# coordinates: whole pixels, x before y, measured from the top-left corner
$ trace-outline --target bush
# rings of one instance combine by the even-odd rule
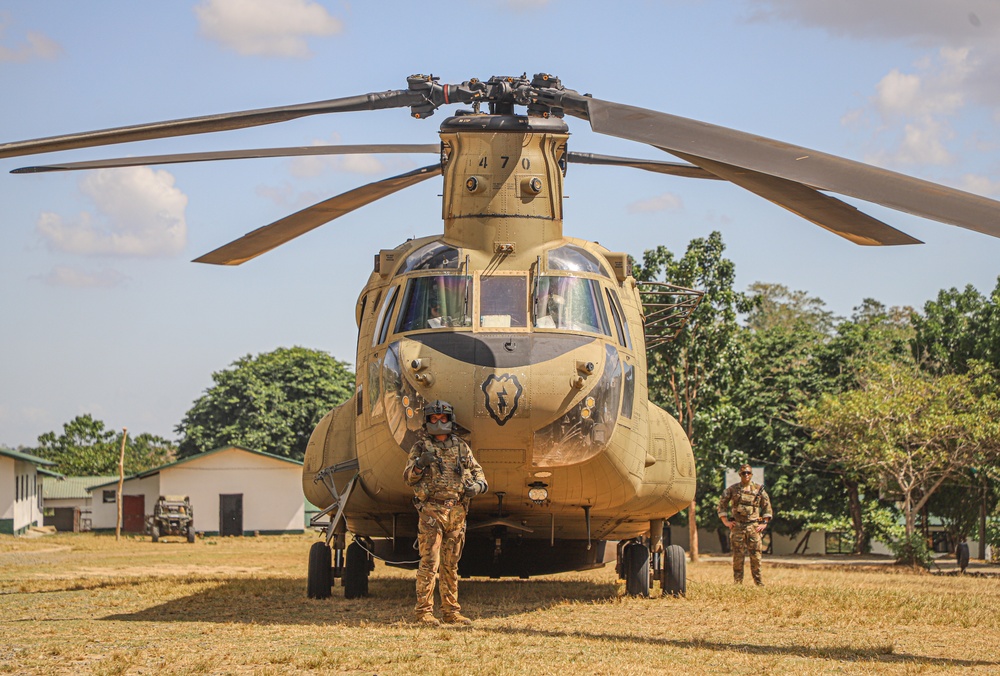
[[[889,545],[895,555],[897,564],[929,569],[932,559],[930,549],[926,540],[921,533],[915,532],[908,538],[904,537],[899,540],[892,541]]]

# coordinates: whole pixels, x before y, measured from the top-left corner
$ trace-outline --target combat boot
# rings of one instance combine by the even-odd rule
[[[415,621],[417,624],[431,626],[440,626],[441,622],[430,612],[420,612],[415,615]]]
[[[458,612],[445,614],[442,618],[444,623],[449,624],[472,625],[474,621]]]

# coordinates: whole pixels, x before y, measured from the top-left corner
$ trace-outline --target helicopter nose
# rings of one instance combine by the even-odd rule
[[[577,464],[593,457],[603,451],[609,442],[616,425],[621,405],[623,366],[617,350],[613,345],[605,344],[603,364],[584,359],[576,361],[576,374],[571,379],[570,386],[581,391],[579,398],[574,398],[558,412],[555,420],[535,431],[532,436],[532,467],[553,467]]]

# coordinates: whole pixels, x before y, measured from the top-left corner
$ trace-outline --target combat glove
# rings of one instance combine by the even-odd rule
[[[430,450],[426,450],[415,460],[415,468],[422,470],[434,463],[436,460],[436,454]]]
[[[464,488],[463,499],[470,499],[486,492],[487,486],[485,482],[480,480],[481,481],[476,481],[467,483]]]

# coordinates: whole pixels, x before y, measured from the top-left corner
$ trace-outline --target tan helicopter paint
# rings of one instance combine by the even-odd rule
[[[393,514],[397,515],[397,535],[414,535],[416,519],[410,490],[400,478],[408,449],[401,447],[392,430],[420,430],[420,400],[413,402],[411,419],[381,384],[389,346],[398,343],[400,371],[406,386],[424,400],[444,399],[451,402],[490,484],[491,493],[472,502],[469,528],[496,515],[496,493],[503,490],[506,518],[531,531],[526,537],[583,539],[587,534],[582,507],[591,507],[591,535],[596,539],[623,539],[651,531],[651,521],[668,518],[689,504],[695,492],[694,461],[690,444],[676,420],[648,401],[641,300],[623,254],[613,254],[598,244],[562,236],[562,171],[558,162],[566,147],[567,133],[469,130],[441,132],[446,160],[444,174],[444,235],[412,240],[382,254],[358,302],[357,392],[353,398],[327,415],[313,433],[306,454],[302,484],[308,500],[323,508],[333,502],[324,485],[313,480],[318,470],[357,458],[364,491],[354,493],[346,510],[349,531],[375,537],[392,536]],[[407,279],[429,274],[467,274],[473,285],[470,298],[472,319],[480,317],[479,288],[484,278],[524,275],[529,300],[534,276],[568,274],[547,269],[547,251],[569,244],[585,249],[604,265],[608,275],[577,273],[573,276],[598,280],[612,335],[582,334],[582,343],[557,355],[506,368],[464,362],[421,342],[421,334],[442,334],[442,329],[393,335]],[[619,414],[602,451],[577,463],[550,462],[536,446],[535,433],[582,404],[605,373],[607,345],[615,347],[622,369],[634,368],[634,393],[631,418]],[[438,240],[460,249],[461,266],[456,270],[414,271],[394,277],[409,253]],[[523,389],[515,411],[500,425],[490,414],[484,387],[493,377],[513,386],[515,378]],[[558,331],[517,327],[490,328],[473,321],[472,326],[448,330],[472,338],[513,341],[515,346],[534,337],[567,335]],[[606,289],[616,292],[631,339],[631,350],[619,342]],[[538,505],[526,498],[530,483],[543,480],[550,494],[547,501]],[[354,470],[337,474],[336,484],[343,488]],[[595,364],[593,374],[580,371],[587,362]],[[388,323],[383,341],[375,332]]]

